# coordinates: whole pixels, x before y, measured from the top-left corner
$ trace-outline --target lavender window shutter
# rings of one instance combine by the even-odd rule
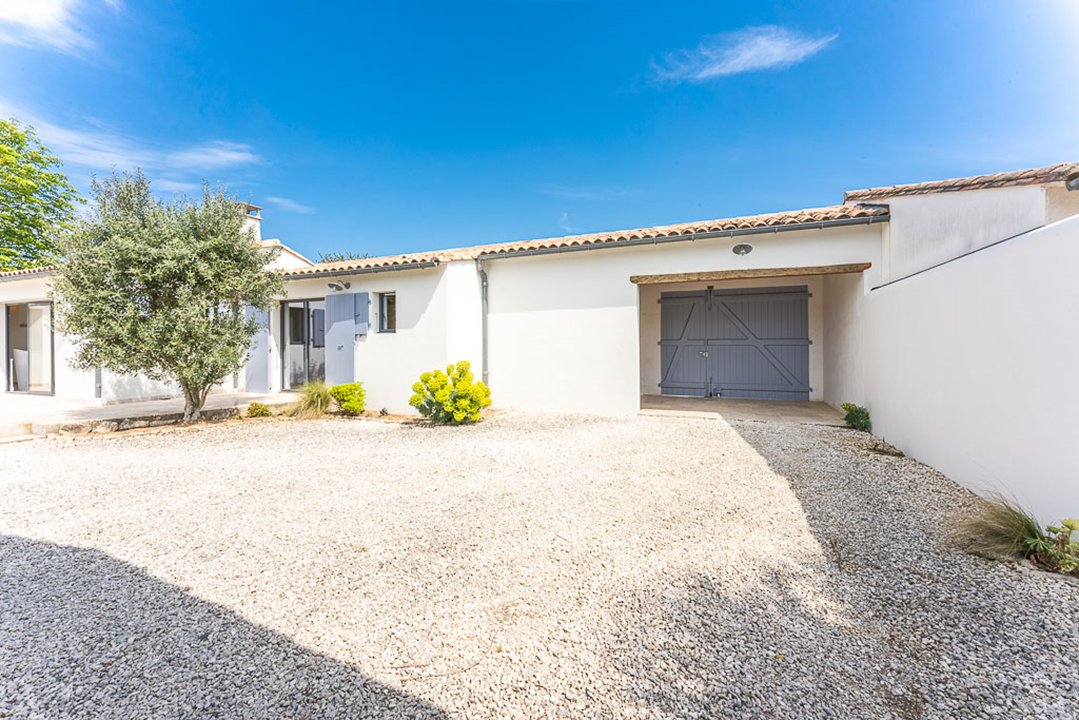
[[[364,335],[368,334],[369,328],[369,293],[365,292],[354,293],[354,331],[356,336]]]

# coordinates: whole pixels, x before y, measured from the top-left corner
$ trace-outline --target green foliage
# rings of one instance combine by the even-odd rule
[[[343,384],[332,387],[329,392],[342,411],[349,415],[359,415],[363,413],[365,409],[365,390],[360,382]]]
[[[40,143],[32,127],[13,120],[0,120],[0,271],[32,267],[47,264],[55,259],[57,235],[69,228],[78,198],[74,188],[59,170],[61,162]]]
[[[841,406],[846,414],[844,419],[848,426],[854,429],[866,432],[871,431],[871,423],[869,411],[864,407],[856,405],[852,403],[843,403]]]
[[[289,408],[289,414],[295,417],[304,418],[316,418],[322,416],[329,410],[332,400],[330,388],[322,380],[315,380],[307,383],[299,389],[299,399]]]
[[[332,252],[320,253],[317,257],[317,262],[321,263],[340,262],[344,261],[366,259],[372,256],[368,253],[358,253],[350,251],[336,251]]]
[[[977,512],[959,523],[960,538],[969,551],[988,557],[1026,559],[1049,571],[1079,576],[1079,543],[1073,534],[1079,532],[1079,520],[1065,519],[1057,526],[1049,526],[1044,529],[1031,514],[1013,502],[1001,497],[980,501]]]
[[[123,374],[140,373],[154,379],[179,383],[185,398],[185,420],[197,420],[211,386],[244,366],[252,336],[259,330],[255,320],[245,317],[244,305],[268,310],[274,296],[283,292],[282,277],[267,270],[276,253],[259,247],[233,197],[205,186],[201,201],[179,200],[167,204],[153,198],[148,180],[139,172],[93,181],[94,206],[92,215],[78,223],[74,231],[64,237],[60,248],[65,260],[55,277],[53,290],[59,329],[73,339],[77,348],[74,365],[81,369],[101,368]]]
[[[449,365],[445,372],[438,370],[423,373],[419,381],[412,386],[413,394],[409,402],[423,415],[436,423],[459,424],[478,422],[481,418],[481,410],[491,405],[490,390],[482,381],[475,381],[468,361],[461,361],[454,365]]]
[[[247,409],[247,417],[251,418],[270,417],[272,414],[270,407],[260,402],[251,402]]]

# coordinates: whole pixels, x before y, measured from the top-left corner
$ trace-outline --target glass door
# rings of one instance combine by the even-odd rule
[[[325,376],[325,304],[323,300],[299,300],[282,303],[283,351],[283,388],[294,389],[312,380],[323,380]]]
[[[52,304],[48,302],[34,302],[23,304],[8,305],[6,310],[7,344],[6,358],[8,374],[8,391],[52,394],[54,389],[54,342],[52,324]]]

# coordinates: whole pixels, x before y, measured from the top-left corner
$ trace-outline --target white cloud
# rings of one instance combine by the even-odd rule
[[[275,196],[264,197],[264,202],[268,203],[288,212],[304,214],[309,214],[314,212],[314,208],[302,204],[287,198]]]
[[[705,37],[696,49],[668,53],[659,61],[653,61],[653,78],[660,81],[698,83],[721,77],[761,70],[786,68],[803,61],[819,52],[836,39],[838,35],[809,36],[778,26],[747,27],[739,31]]]
[[[194,194],[200,191],[202,180],[216,180],[212,173],[260,163],[261,158],[250,145],[222,140],[212,140],[186,145],[163,146],[124,133],[94,119],[84,119],[78,126],[62,125],[44,120],[0,98],[0,117],[13,117],[22,122],[33,126],[43,143],[63,162],[66,174],[78,185],[87,185],[91,174],[107,174],[113,171],[132,171],[139,167],[150,177],[154,188],[165,192]]]
[[[260,159],[250,146],[245,144],[219,140],[212,141],[170,152],[166,157],[166,162],[172,167],[197,169],[229,167],[257,163]]]
[[[10,44],[30,47],[35,46],[47,46],[62,52],[77,54],[93,46],[93,42],[85,35],[80,26],[84,24],[81,11],[88,3],[83,0],[0,0],[0,44]],[[119,8],[119,0],[91,0],[90,5],[107,5],[114,9]]]
[[[560,215],[558,226],[563,232],[570,234],[576,234],[579,230],[577,228],[569,224],[570,217],[568,212],[563,211]]]
[[[198,182],[178,181],[165,178],[151,178],[151,185],[154,190],[162,191],[168,193],[195,195],[201,192],[201,186]]]

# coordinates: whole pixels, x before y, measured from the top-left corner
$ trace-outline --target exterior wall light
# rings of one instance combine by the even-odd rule
[[[328,283],[328,287],[333,291],[338,292],[350,288],[350,282],[342,282],[332,281]]]
[[[748,255],[753,249],[752,245],[745,243],[739,243],[732,248],[732,252],[737,255],[742,256]]]

